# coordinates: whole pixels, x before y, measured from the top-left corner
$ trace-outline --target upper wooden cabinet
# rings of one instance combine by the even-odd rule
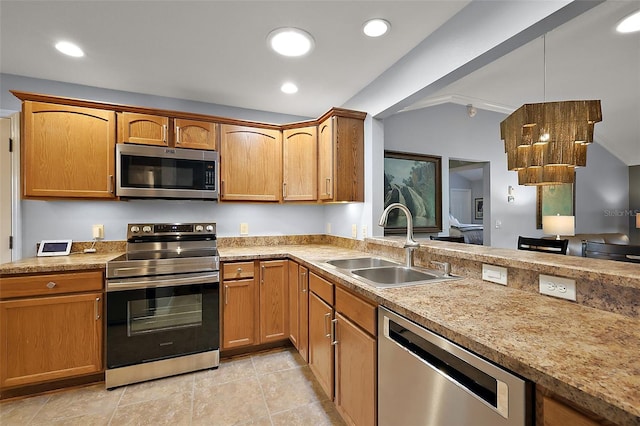
[[[117,114],[118,120],[118,143],[129,143],[194,149],[215,150],[216,144],[216,123],[198,120],[177,118],[173,119],[163,116],[125,112],[121,112]]]
[[[337,113],[325,118],[318,126],[318,200],[323,201],[346,202],[364,201],[364,120],[365,114],[351,112],[342,116]]]
[[[278,130],[225,124],[221,125],[220,152],[220,166],[221,170],[220,179],[220,200],[227,201],[262,201],[279,202],[282,198],[282,132]]]
[[[115,156],[115,141],[116,119],[113,111],[40,102],[27,101],[23,103],[23,121],[24,135],[21,146],[22,177],[23,197],[102,198],[114,198]]]
[[[303,127],[305,128],[287,129],[283,130],[283,197],[284,201],[313,201],[317,199],[317,126]]]

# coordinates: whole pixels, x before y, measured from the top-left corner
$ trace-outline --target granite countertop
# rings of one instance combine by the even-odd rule
[[[372,255],[359,250],[324,244],[274,245],[243,247],[219,247],[221,261],[288,258],[307,266],[314,273],[337,282],[484,357],[618,424],[640,424],[640,319],[593,308],[517,289],[470,278],[453,281],[390,289],[376,289],[324,263],[327,259],[358,257]],[[115,252],[104,254],[83,254],[59,258],[37,258],[0,265],[0,275],[104,268],[107,261],[122,253]],[[478,250],[477,256],[487,256]]]

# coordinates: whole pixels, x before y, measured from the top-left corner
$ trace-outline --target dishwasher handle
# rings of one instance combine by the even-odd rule
[[[483,402],[491,407],[504,418],[508,418],[509,393],[508,384],[490,375],[441,347],[385,316],[384,321],[384,337],[391,340],[453,383],[462,388],[477,399]]]

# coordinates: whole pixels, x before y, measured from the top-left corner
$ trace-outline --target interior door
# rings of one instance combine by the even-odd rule
[[[472,195],[470,189],[452,189],[450,191],[450,212],[459,222],[468,224],[472,223],[472,207],[471,203]]]

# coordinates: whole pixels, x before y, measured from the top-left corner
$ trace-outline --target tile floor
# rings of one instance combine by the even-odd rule
[[[177,425],[340,425],[344,424],[331,401],[326,396],[308,367],[293,348],[281,349],[223,361],[217,370],[207,370],[123,387],[108,391],[101,384],[18,400],[0,403],[0,425],[5,426],[40,425]]]

